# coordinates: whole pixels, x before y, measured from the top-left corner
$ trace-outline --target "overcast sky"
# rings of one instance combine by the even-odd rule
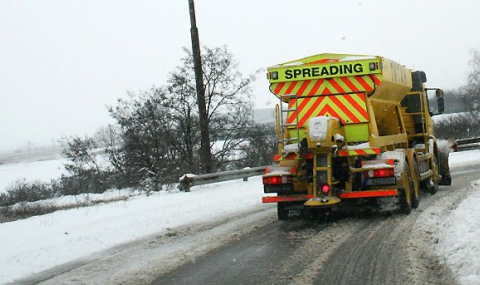
[[[164,85],[169,73],[178,65],[183,54],[182,47],[191,47],[188,0],[181,0],[0,0],[0,17],[0,149],[50,144],[64,136],[92,134],[99,128],[113,122],[107,113],[106,105],[115,105],[117,98],[127,98],[127,91],[138,91]],[[249,74],[260,68],[320,53],[344,53],[381,55],[414,69],[426,71],[430,87],[455,88],[466,83],[471,48],[480,48],[480,1],[472,0],[443,1],[439,0],[384,1],[380,0],[332,1],[312,0],[196,0],[197,23],[201,44],[212,48],[225,45],[238,61],[241,72]],[[262,72],[253,86],[257,108],[273,107],[277,99],[268,90],[268,83]]]

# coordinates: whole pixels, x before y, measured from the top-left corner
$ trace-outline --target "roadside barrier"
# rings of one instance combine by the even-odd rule
[[[457,151],[463,151],[467,150],[480,149],[480,138],[471,138],[469,139],[464,139],[456,140],[458,146]]]
[[[266,166],[258,166],[260,167],[246,168],[239,170],[235,170],[213,173],[198,175],[186,174],[179,179],[178,189],[182,191],[189,192],[191,187],[195,186],[208,184],[231,180],[239,179],[243,179],[243,181],[248,181],[248,177],[257,176],[263,174]]]

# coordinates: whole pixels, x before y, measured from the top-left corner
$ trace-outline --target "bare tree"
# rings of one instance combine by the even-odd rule
[[[78,136],[74,136],[69,139],[65,137],[62,141],[63,146],[62,153],[71,163],[76,168],[94,169],[99,172],[100,168],[96,157],[95,150],[99,147],[93,138],[86,137],[83,139]],[[69,167],[66,168],[69,170]]]
[[[211,48],[204,47],[202,51],[202,58],[203,78],[211,144],[211,151],[215,164],[212,170],[218,170],[228,164],[229,158],[235,150],[245,139],[241,137],[242,129],[249,127],[253,124],[251,90],[250,85],[255,79],[256,73],[245,78],[238,70],[238,64],[225,46],[221,48]],[[163,98],[163,106],[169,109],[177,132],[169,137],[179,142],[175,144],[186,161],[201,173],[206,171],[198,168],[199,136],[198,112],[196,108],[195,81],[193,63],[193,56],[190,50],[184,48],[186,55],[182,60],[183,64],[171,73],[168,81],[167,92]]]
[[[446,108],[447,110],[459,112],[460,113],[446,117],[436,119],[434,126],[436,136],[440,138],[449,139],[455,139],[477,137],[480,135],[480,128],[478,123],[480,112],[480,50],[471,50],[472,57],[470,63],[471,69],[468,75],[468,80],[467,84],[456,90],[446,90]],[[449,106],[449,102],[455,107]]]
[[[120,128],[118,126],[109,124],[105,127],[98,129],[94,136],[94,140],[96,141],[100,148],[102,148],[109,161],[114,169],[117,170],[122,171],[123,167],[123,162],[124,160],[122,156],[123,153],[120,151],[123,145],[123,139]]]
[[[185,49],[186,55],[182,60],[182,64],[171,73],[166,86],[135,94],[130,92],[128,100],[119,99],[116,106],[108,108],[110,115],[116,120],[118,127],[105,129],[100,136],[107,155],[114,168],[114,172],[125,182],[124,186],[144,186],[149,189],[160,190],[163,185],[178,182],[178,177],[187,172],[194,173],[203,173],[208,170],[202,168],[200,152],[201,138],[192,55],[190,51]],[[208,126],[212,142],[209,146],[213,155],[213,171],[225,168],[239,149],[241,144],[247,139],[244,133],[253,124],[252,105],[250,83],[255,79],[254,75],[243,77],[233,56],[225,48],[205,49],[202,54],[206,104],[208,115]]]
[[[126,179],[130,181],[133,185],[143,185],[147,183],[149,188],[156,190],[160,190],[163,184],[173,182],[174,171],[178,166],[178,156],[175,150],[171,148],[168,139],[170,124],[170,112],[161,103],[161,99],[164,95],[164,90],[161,88],[153,88],[149,91],[140,93],[140,94],[129,93],[130,97],[129,100],[118,100],[118,105],[115,107],[109,107],[109,111],[112,117],[117,120],[121,130],[122,141],[121,154],[115,155],[118,160],[118,166],[123,167],[122,171]]]
[[[477,118],[480,112],[480,50],[472,50],[472,58],[470,61],[471,70],[468,76],[468,82],[463,88],[463,95],[462,97],[464,104],[472,114]]]
[[[238,169],[246,167],[250,167],[268,165],[272,164],[274,155],[276,152],[276,146],[277,140],[275,132],[275,126],[272,122],[268,124],[257,124],[245,130],[245,136],[246,140],[240,147],[239,156],[235,163],[235,168]]]
[[[62,154],[70,161],[65,165],[65,169],[69,172],[70,176],[62,175],[62,183],[70,188],[72,192],[66,194],[93,193],[101,193],[106,190],[107,186],[104,181],[105,177],[104,173],[99,164],[96,152],[98,145],[94,139],[88,137],[82,138],[78,136],[74,136],[74,137],[62,139]]]
[[[454,114],[436,119],[434,125],[434,132],[437,138],[440,138],[448,140],[454,140],[464,138],[480,137],[480,126],[478,123],[478,119],[469,113],[460,113],[458,114]]]

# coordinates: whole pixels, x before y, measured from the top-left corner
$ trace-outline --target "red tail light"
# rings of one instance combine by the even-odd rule
[[[327,193],[330,191],[330,186],[327,184],[323,184],[321,188],[321,191],[326,194]]]
[[[394,169],[378,169],[373,171],[373,177],[389,177],[394,176]]]
[[[267,177],[263,177],[263,184],[266,185],[274,185],[291,183],[291,177],[289,176],[265,176]]]
[[[369,170],[364,172],[365,177],[368,178],[374,178],[391,177],[395,176],[395,173],[394,168],[382,168],[383,165],[383,167],[390,166],[388,165],[393,166],[394,164],[394,160],[392,159],[388,159],[384,160],[363,161],[362,164],[363,167],[379,167],[376,169]]]

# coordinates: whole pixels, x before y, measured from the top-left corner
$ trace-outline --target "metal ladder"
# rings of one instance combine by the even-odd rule
[[[298,96],[292,94],[290,95],[280,95],[280,119],[282,140],[280,142],[283,146],[290,142],[296,142],[300,149],[300,132],[299,123],[298,100]],[[314,152],[313,179],[314,191],[313,189],[314,197],[318,197],[318,191],[320,176],[322,177],[322,182],[332,185],[332,171],[331,167],[332,159],[332,155],[330,152],[324,153],[319,153],[317,149]],[[295,127],[296,131],[296,137],[286,138],[286,132],[288,132],[288,127]],[[284,114],[287,114],[286,119],[288,121],[288,112],[295,112],[295,118],[294,122],[286,124]],[[288,101],[292,99],[296,100],[294,106],[289,106],[289,103],[286,103],[288,108],[284,108],[285,101]],[[326,155],[319,161],[320,154]]]
[[[300,147],[300,136],[298,114],[298,104],[297,95],[290,94],[292,95],[280,95],[280,117],[282,138],[280,142],[283,146],[288,143],[293,141],[297,142],[298,147]],[[296,131],[296,137],[286,138],[286,132],[288,132],[288,127],[295,127]],[[295,112],[296,116],[295,117],[295,121],[292,123],[285,123],[285,116],[288,122],[288,112]],[[288,101],[287,103],[287,109],[284,108],[284,100],[290,101],[288,100],[295,99],[295,104],[294,108],[290,108]],[[286,116],[283,115],[286,114]]]

